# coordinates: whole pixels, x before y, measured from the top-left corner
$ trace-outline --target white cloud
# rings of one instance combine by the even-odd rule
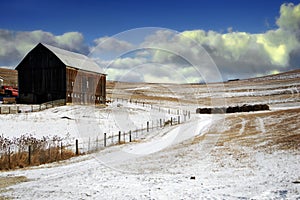
[[[270,30],[261,34],[253,34],[242,32],[232,32],[231,28],[229,33],[223,34],[212,31],[206,32],[202,30],[186,31],[182,34],[202,44],[214,60],[221,72],[226,77],[233,73],[237,76],[247,77],[254,76],[258,74],[265,74],[275,70],[278,71],[283,71],[300,66],[299,55],[297,57],[295,52],[300,52],[300,4],[296,6],[292,4],[282,4],[280,11],[280,16],[277,20],[278,29]]]
[[[280,8],[280,16],[276,22],[280,29],[298,32],[299,32],[300,28],[300,4],[296,5],[293,4],[293,3],[290,3],[286,4],[282,4]]]
[[[115,58],[120,56],[120,54],[125,53],[130,50],[135,48],[134,45],[126,41],[112,37],[102,37],[94,40],[95,45],[94,47],[90,47],[90,57],[101,57],[102,59],[109,60],[115,59]]]
[[[138,29],[130,30],[119,34],[114,37],[105,37],[94,39],[94,47],[88,47],[84,42],[84,38],[82,34],[77,32],[69,32],[61,35],[57,35],[39,30],[28,32],[17,32],[6,30],[0,30],[0,65],[6,66],[14,65],[35,45],[39,42],[47,43],[58,47],[77,52],[88,54],[96,60],[101,67],[105,68],[109,79],[132,81],[167,82],[186,82],[221,81],[219,72],[226,78],[241,78],[252,77],[256,75],[276,72],[299,68],[300,64],[300,5],[288,4],[283,4],[280,8],[280,15],[276,22],[278,28],[259,34],[252,34],[244,32],[237,32],[230,26],[227,33],[220,33],[213,31],[196,30],[186,31],[179,33],[172,30],[156,28],[157,30],[152,28]]]
[[[39,30],[28,32],[24,32],[20,31],[18,32],[6,30],[0,30],[0,44],[1,48],[0,51],[0,65],[16,66],[21,59],[36,45],[41,42],[41,43],[45,43],[59,47],[68,50],[86,54],[88,51],[88,47],[84,43],[84,38],[82,34],[77,32],[69,32],[62,35],[54,35],[51,33]]]

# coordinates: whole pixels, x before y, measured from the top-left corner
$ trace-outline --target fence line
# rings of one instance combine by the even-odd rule
[[[56,100],[47,102],[41,104],[29,105],[8,105],[0,106],[0,114],[15,114],[23,112],[27,113],[30,112],[35,112],[42,111],[46,109],[53,108],[53,107],[65,105],[65,99],[58,99],[60,100]],[[20,109],[20,107],[24,107],[28,108],[26,110]]]
[[[177,109],[167,108],[162,107],[160,106],[154,105],[150,103],[144,101],[131,99],[121,98],[116,98],[114,99],[110,98],[109,102],[114,102],[114,101],[122,103],[129,103],[141,106],[141,107],[150,108],[152,110],[156,110],[160,112],[164,112],[169,114],[180,115],[188,115],[189,119],[190,117],[190,111]]]
[[[143,139],[143,136],[148,133],[156,129],[156,130],[163,129],[167,126],[172,126],[177,125],[181,123],[179,115],[178,118],[174,117],[170,117],[170,119],[159,119],[156,126],[155,126],[153,122],[151,127],[149,121],[146,122],[146,127],[134,130],[113,132],[110,136],[106,133],[103,133],[103,139],[99,139],[99,135],[94,138],[89,137],[88,140],[83,141],[75,140],[74,144],[70,144],[70,138],[67,143],[67,141],[60,140],[54,141],[50,140],[46,141],[47,140],[36,141],[26,144],[19,143],[18,145],[14,144],[9,144],[3,137],[0,143],[0,170],[7,169],[21,168],[23,167],[43,164],[51,162],[54,162],[70,158],[71,157],[82,154],[86,154],[98,151],[107,147],[133,142]]]
[[[149,133],[154,130],[164,129],[167,126],[172,126],[180,124],[180,120],[179,122],[178,119],[174,118],[171,121],[171,117],[169,120],[164,120],[165,124],[160,125],[156,126],[151,127],[149,121],[145,127],[145,128],[138,129],[126,131],[117,131],[113,133],[109,134],[105,132],[104,134],[103,132],[103,139],[99,139],[99,137],[91,138],[90,136],[87,140],[79,142],[76,146],[76,150],[74,150],[80,154],[91,153],[102,149],[107,147],[133,142],[135,142],[141,139],[145,136],[145,134]]]
[[[11,169],[21,167],[44,164],[44,163],[60,161],[77,155],[91,153],[114,145],[118,145],[131,142],[135,142],[141,139],[148,133],[156,129],[157,130],[162,129],[168,126],[174,126],[184,122],[190,119],[190,111],[187,111],[176,109],[165,108],[140,101],[136,101],[121,99],[116,99],[116,101],[124,101],[159,111],[167,113],[170,115],[176,115],[165,118],[161,118],[154,120],[145,122],[141,127],[134,130],[124,131],[121,130],[117,132],[107,133],[108,132],[103,133],[103,138],[99,140],[99,135],[94,138],[89,137],[88,140],[79,141],[77,138],[72,145],[69,139],[65,140],[59,139],[51,142],[51,140],[44,140],[27,144],[28,143],[9,144],[5,138],[0,138],[0,169]],[[52,102],[38,105],[38,111],[49,108],[49,105],[53,107],[60,104],[62,101]],[[34,107],[31,105],[31,112],[35,111]]]

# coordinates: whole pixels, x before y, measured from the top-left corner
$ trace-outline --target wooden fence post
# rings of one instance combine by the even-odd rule
[[[162,119],[160,119],[160,129],[162,126]]]
[[[178,116],[178,124],[180,124],[180,116]]]
[[[49,157],[50,162],[51,160],[51,143],[49,143],[49,148],[48,146],[49,149],[49,153],[48,151]]]
[[[75,143],[76,148],[76,155],[79,155],[78,143],[78,139],[77,138],[75,142],[76,144]]]
[[[189,110],[188,114],[189,120],[190,118],[190,112]]]
[[[96,138],[96,149],[97,151],[99,147],[98,146],[98,135]]]
[[[147,132],[149,132],[149,121],[147,121]]]
[[[170,123],[172,127],[173,120],[172,116],[171,119]]]
[[[63,145],[62,141],[60,147],[61,153],[60,151],[61,155],[60,154],[61,157],[61,161],[63,158]]]
[[[9,146],[8,153],[8,166],[9,170],[11,167],[11,161],[10,157],[11,153],[10,147]]]
[[[106,133],[104,133],[104,147],[106,147]]]
[[[121,142],[121,131],[119,131],[118,140],[119,145]]]
[[[28,164],[31,165],[31,145],[29,145],[28,148]]]
[[[131,133],[131,129],[129,132],[129,142],[132,142]]]

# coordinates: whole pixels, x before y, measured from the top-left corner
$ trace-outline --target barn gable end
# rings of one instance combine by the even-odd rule
[[[86,56],[61,49],[48,45],[40,43],[28,53],[16,68],[18,71],[19,93],[19,99],[21,103],[37,104],[55,100],[59,100],[64,99],[66,103],[105,103],[105,99],[106,93],[104,88],[106,79],[106,75],[101,73],[98,65]]]

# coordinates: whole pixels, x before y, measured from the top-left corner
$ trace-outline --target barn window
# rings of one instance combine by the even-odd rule
[[[89,88],[89,81],[87,81],[87,84],[86,88]]]
[[[72,80],[71,84],[73,88],[74,85],[74,82]]]

